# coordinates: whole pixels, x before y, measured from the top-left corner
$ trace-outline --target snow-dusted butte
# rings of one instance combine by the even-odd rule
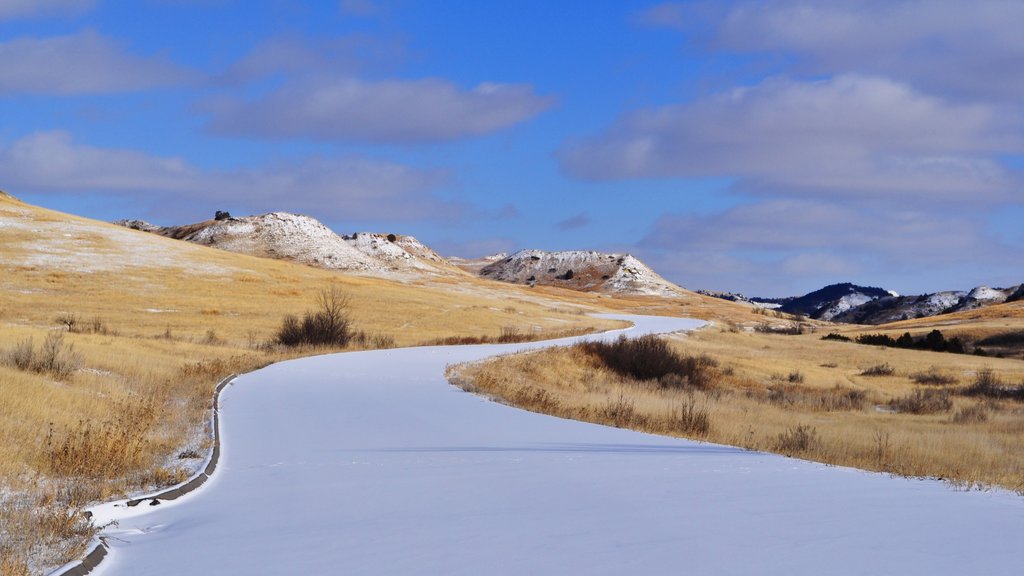
[[[521,411],[461,391],[444,381],[445,365],[542,345],[519,345],[412,348],[328,355],[284,362],[238,378],[222,395],[223,458],[212,480],[190,496],[157,506],[101,506],[95,510],[97,522],[118,520],[104,532],[112,550],[97,572],[106,575],[259,574],[832,574],[956,574],[1017,575],[1024,560],[1024,499],[1004,492],[963,492],[938,481],[896,478],[705,443],[660,437]],[[636,317],[633,334],[695,328],[699,321]]]
[[[273,212],[256,216],[228,217],[180,226],[159,227],[140,220],[121,220],[114,223],[122,226],[233,252],[256,256],[281,259],[316,267],[388,278],[405,279],[426,274],[433,275],[454,275],[462,273],[434,251],[411,236],[371,233],[359,233],[342,237],[316,219],[309,216],[284,212]]]
[[[681,294],[679,287],[664,279],[645,264],[629,254],[610,254],[592,251],[572,251],[550,252],[539,250],[522,250],[511,255],[497,260],[481,269],[479,273],[484,277],[511,283],[550,285],[579,290],[596,290],[627,294],[672,296]]]

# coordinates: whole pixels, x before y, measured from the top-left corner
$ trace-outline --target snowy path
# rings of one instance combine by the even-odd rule
[[[285,362],[241,377],[222,395],[223,456],[214,478],[196,493],[158,507],[139,506],[107,532],[113,549],[96,573],[106,575],[261,574],[563,574],[1020,574],[1024,561],[1024,499],[1005,493],[957,492],[941,482],[898,479],[714,445],[670,439],[528,413],[490,402],[452,387],[443,378],[444,365],[537,345],[418,348],[332,355]],[[630,317],[638,324],[632,334],[694,328],[696,321]],[[105,506],[96,511],[100,517],[130,510]]]

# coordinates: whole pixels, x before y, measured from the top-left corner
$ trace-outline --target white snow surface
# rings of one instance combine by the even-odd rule
[[[421,271],[439,273],[452,273],[457,270],[444,258],[412,236],[402,235],[365,232],[361,232],[351,235],[347,235],[342,237],[349,245],[375,260],[381,261],[397,270],[410,269]]]
[[[426,347],[328,355],[283,362],[240,377],[222,394],[223,459],[212,480],[190,496],[155,507],[106,504],[95,509],[97,521],[119,520],[104,532],[113,548],[96,573],[104,575],[259,574],[711,574],[723,575],[864,574],[1019,574],[1024,558],[1024,500],[1010,492],[960,492],[939,481],[896,478],[707,443],[667,438],[525,412],[461,391],[444,381],[444,365],[537,346],[529,345]],[[630,317],[637,323],[631,334],[693,329],[700,321]]]
[[[596,289],[618,293],[671,296],[678,296],[681,292],[679,287],[666,280],[645,264],[629,254],[611,254],[592,251],[567,251],[549,252],[541,250],[521,250],[503,259],[492,263],[479,270],[482,276],[506,282],[521,283],[534,283],[586,290]],[[571,270],[572,276],[565,277]]]
[[[299,263],[333,269],[375,272],[385,272],[386,267],[351,246],[326,226],[311,217],[283,212],[275,212],[267,214],[215,221],[182,238],[187,241],[212,246],[229,251],[258,256],[265,256],[288,259]]]
[[[843,296],[832,306],[820,314],[820,319],[825,320],[831,320],[837,316],[851,309],[876,299],[877,298],[860,292],[855,292]]]
[[[980,302],[993,303],[1004,302],[1013,290],[999,290],[991,288],[987,286],[979,286],[974,288],[968,293],[967,297]]]

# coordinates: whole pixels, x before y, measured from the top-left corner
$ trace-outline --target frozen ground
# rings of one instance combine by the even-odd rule
[[[937,481],[900,479],[709,444],[671,439],[543,416],[496,404],[446,384],[444,366],[532,345],[418,348],[342,354],[285,362],[241,377],[224,391],[222,406],[223,458],[212,480],[191,496],[155,507],[138,506],[106,532],[113,550],[98,572],[103,575],[262,574],[805,574],[1019,574],[1024,561],[1024,499],[1004,492],[961,492]],[[697,321],[641,318],[635,333],[693,328]],[[98,518],[116,518],[129,509],[107,505],[96,510]]]

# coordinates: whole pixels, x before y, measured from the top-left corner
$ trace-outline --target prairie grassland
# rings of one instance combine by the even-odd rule
[[[908,350],[885,349],[851,343],[823,341],[816,335],[790,336],[738,332],[712,327],[687,335],[667,338],[677,354],[706,359],[710,386],[702,388],[656,381],[641,381],[612,372],[600,358],[580,347],[560,348],[503,357],[487,362],[456,367],[449,372],[453,382],[469,390],[481,392],[526,409],[570,418],[786,454],[816,461],[908,476],[939,477],[963,486],[999,486],[1024,493],[1024,402],[964,395],[963,391],[984,373],[1007,385],[1024,386],[1024,365],[1021,361]],[[886,365],[892,370],[889,375],[871,376],[889,371],[871,369]]]
[[[284,358],[334,350],[284,350],[266,346],[286,314],[300,314],[312,307],[319,291],[335,287],[348,296],[352,326],[368,336],[357,345],[413,345],[444,338],[499,338],[512,332],[526,338],[620,327],[622,323],[592,318],[583,313],[603,310],[600,300],[576,301],[571,293],[544,293],[472,279],[402,282],[355,276],[215,250],[42,209],[0,195],[0,439],[0,575],[39,573],[78,556],[93,530],[79,512],[88,502],[178,482],[198,467],[208,448],[208,419],[213,386],[227,374],[249,371]],[[60,369],[54,367],[43,348],[59,339]]]

